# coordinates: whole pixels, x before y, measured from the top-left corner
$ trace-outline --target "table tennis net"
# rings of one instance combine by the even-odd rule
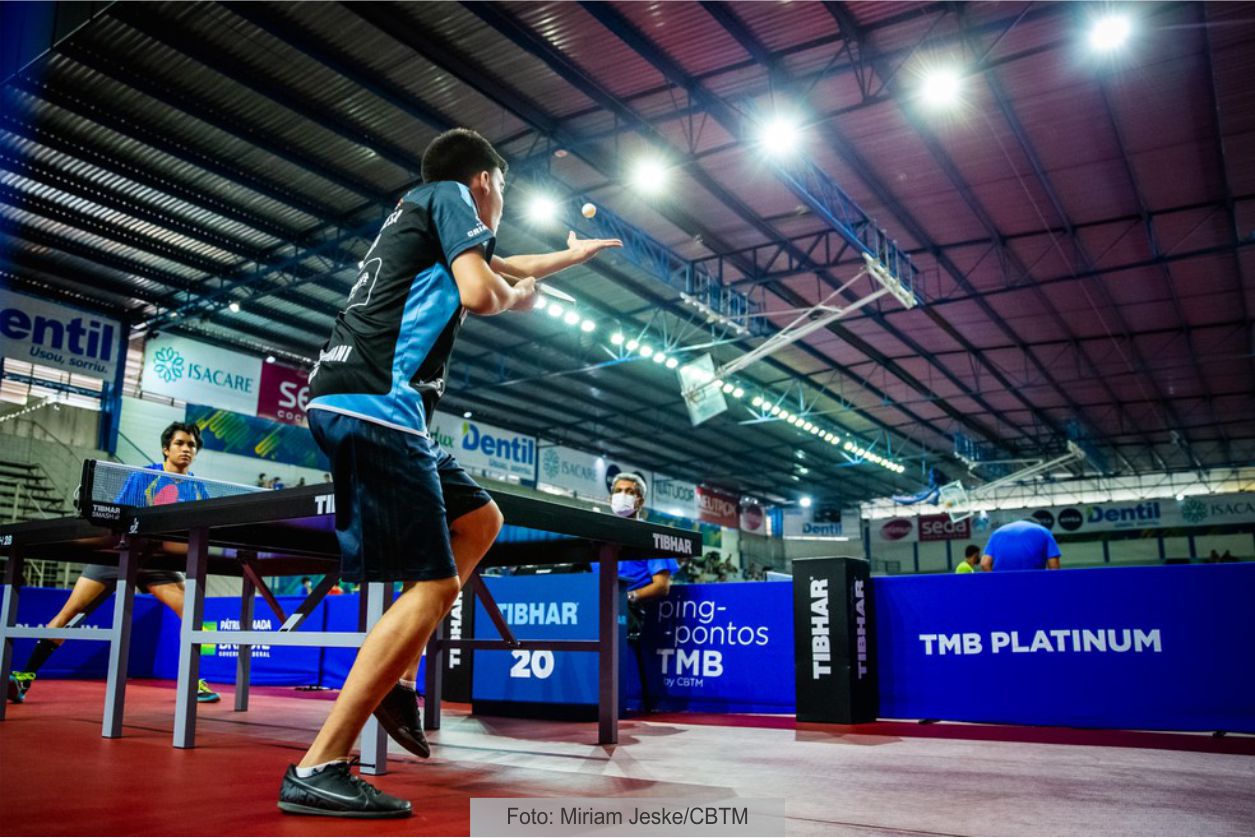
[[[80,502],[85,501],[135,507],[148,507],[226,497],[266,490],[252,486],[97,460],[85,463],[82,485],[80,489]]]

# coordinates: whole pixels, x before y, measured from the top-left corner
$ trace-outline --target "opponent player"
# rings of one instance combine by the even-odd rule
[[[164,462],[147,464],[143,471],[132,472],[114,500],[119,504],[133,506],[150,506],[204,498],[204,490],[199,481],[164,476],[170,474],[191,477],[190,467],[201,446],[199,427],[191,423],[173,422],[163,431],[160,438]],[[47,623],[48,627],[57,628],[80,623],[105,600],[118,581],[119,571],[116,566],[90,564],[85,567],[60,612]],[[141,570],[137,574],[136,587],[153,595],[181,618],[184,604],[184,574],[172,571]],[[60,639],[41,639],[36,644],[23,670],[11,673],[8,689],[8,700],[19,703],[23,702],[40,668],[64,641]],[[202,678],[198,686],[198,702],[217,702],[221,697]]]
[[[499,532],[503,517],[487,493],[428,435],[428,420],[445,387],[446,364],[466,312],[484,316],[531,309],[536,303],[536,280],[590,259],[605,248],[621,246],[617,240],[578,240],[572,232],[565,251],[505,259],[494,254],[495,235],[502,215],[507,164],[486,139],[471,130],[457,129],[440,134],[426,149],[422,162],[423,185],[402,196],[361,263],[360,271],[310,378],[309,427],[332,464],[343,579],[356,582],[404,580],[409,584],[367,636],[329,716],[300,764],[286,769],[278,805],[285,812],[353,817],[406,816],[411,803],[383,793],[350,772],[349,752],[372,711],[397,743],[423,757],[430,752],[421,730],[414,684],[419,658],[433,628],[448,613],[462,586]]]

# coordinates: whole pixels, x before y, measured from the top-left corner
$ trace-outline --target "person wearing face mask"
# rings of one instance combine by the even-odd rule
[[[620,560],[618,576],[627,588],[627,641],[634,646],[641,688],[643,709],[650,713],[653,708],[640,640],[648,603],[665,598],[669,594],[673,576],[679,572],[679,563],[673,558]],[[615,476],[612,482],[610,502],[612,512],[622,518],[638,518],[646,500],[648,488],[645,480],[635,473],[623,472]],[[592,563],[594,573],[598,572],[598,563]]]
[[[642,605],[652,600],[664,598],[669,594],[672,577],[679,569],[678,562],[670,557],[644,560],[624,560],[619,563],[619,577],[626,582],[628,590],[627,595],[629,606]],[[612,486],[610,502],[612,511],[621,518],[638,518],[647,496],[647,483],[637,474],[625,472],[615,476]]]

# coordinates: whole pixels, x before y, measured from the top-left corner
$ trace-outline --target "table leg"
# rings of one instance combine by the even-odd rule
[[[370,775],[381,775],[387,773],[387,734],[372,714],[368,719],[361,733],[360,748],[360,773]],[[365,628],[368,633],[382,617],[387,601],[391,597],[392,589],[391,583],[370,582],[365,585],[367,599],[366,618],[367,624]]]
[[[612,745],[618,743],[619,681],[619,655],[618,632],[619,611],[618,582],[618,558],[619,550],[617,545],[603,544],[599,552],[599,628],[598,632],[599,650],[599,744]]]
[[[9,552],[4,579],[5,587],[3,601],[0,605],[0,688],[4,689],[6,693],[0,693],[0,721],[4,721],[8,702],[7,697],[8,682],[12,671],[12,662],[13,640],[8,635],[8,630],[15,626],[22,583],[24,562],[21,547],[13,546]]]
[[[113,618],[109,641],[109,657],[102,734],[103,738],[119,738],[122,734],[122,726],[133,614],[134,592],[138,569],[138,558],[142,551],[142,545],[129,539],[124,539],[120,547],[117,583]]]
[[[251,662],[252,644],[240,644],[237,661],[235,701],[234,710],[240,712],[247,711],[248,707],[251,672]],[[255,587],[251,578],[246,574],[242,579],[241,597],[240,628],[245,631],[253,630],[255,600]]]
[[[441,722],[441,709],[444,662],[444,620],[441,620],[433,630],[426,647],[426,658],[423,726],[425,730],[439,730]]]
[[[180,630],[180,643],[173,745],[177,748],[194,748],[200,655],[200,643],[192,640],[192,633],[201,629],[203,625],[206,574],[208,554],[208,529],[193,529],[189,534],[185,589],[185,601]]]

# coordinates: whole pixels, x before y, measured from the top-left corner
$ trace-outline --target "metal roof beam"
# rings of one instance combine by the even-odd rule
[[[743,117],[732,107],[702,86],[618,12],[605,4],[584,3],[582,7],[671,81],[684,89],[735,137],[744,135]],[[790,178],[774,167],[791,190],[819,212],[843,234],[850,243],[865,252],[879,253],[873,242],[882,242],[884,237],[875,233],[874,223],[829,179],[816,169],[808,173],[808,181],[819,183],[825,181],[832,187],[825,192],[834,200],[825,201],[808,192],[796,178]],[[869,355],[867,343],[856,338],[852,342],[863,352],[892,371],[895,375],[921,394],[931,396],[931,390],[873,349]],[[948,369],[932,365],[954,385],[997,418],[1001,413],[986,402]],[[897,339],[918,350],[919,357],[928,358],[928,354],[919,344],[877,315],[877,322]],[[779,240],[780,235],[750,212],[740,214],[771,238]],[[961,425],[972,426],[968,417],[942,400],[937,404]],[[1008,443],[999,435],[977,424],[978,433],[994,444],[1005,447]],[[966,344],[965,338],[947,325],[948,334]],[[852,333],[843,329],[836,333],[849,340]],[[937,317],[925,306],[922,311],[936,322]],[[819,275],[832,285],[833,280],[818,270]],[[1015,427],[1003,419],[1006,428]],[[734,198],[732,208],[740,202]]]
[[[496,28],[505,36],[534,54],[583,92],[625,121],[653,142],[669,146],[648,123],[589,78],[563,55],[527,29],[501,8],[490,4],[475,3],[466,5],[467,9]],[[751,223],[762,228],[766,225],[741,200],[724,189],[699,168],[689,172],[713,195]],[[718,249],[728,249],[716,235],[696,224],[686,214],[661,205],[660,212],[683,230],[700,230],[705,244]],[[850,331],[834,325],[830,330],[873,358],[880,354],[872,346]],[[956,411],[946,411],[953,422],[970,427],[989,440],[999,439],[994,432],[979,425],[973,426],[970,419]],[[804,299],[786,287],[781,286],[772,290],[792,306],[808,305]],[[914,389],[926,391],[924,385],[904,370],[896,368],[893,373]],[[831,358],[804,344],[801,349],[829,366],[840,366]],[[602,172],[612,171],[613,167],[592,164]]]
[[[317,176],[328,183],[346,191],[371,200],[380,200],[383,195],[374,187],[364,183],[312,156],[287,145],[276,142],[258,132],[237,127],[230,117],[219,112],[207,102],[194,99],[189,94],[168,88],[150,76],[132,69],[111,56],[105,56],[79,44],[67,44],[61,51],[65,56],[103,76],[140,92],[171,109],[185,114],[235,139],[265,151],[276,159]]]

